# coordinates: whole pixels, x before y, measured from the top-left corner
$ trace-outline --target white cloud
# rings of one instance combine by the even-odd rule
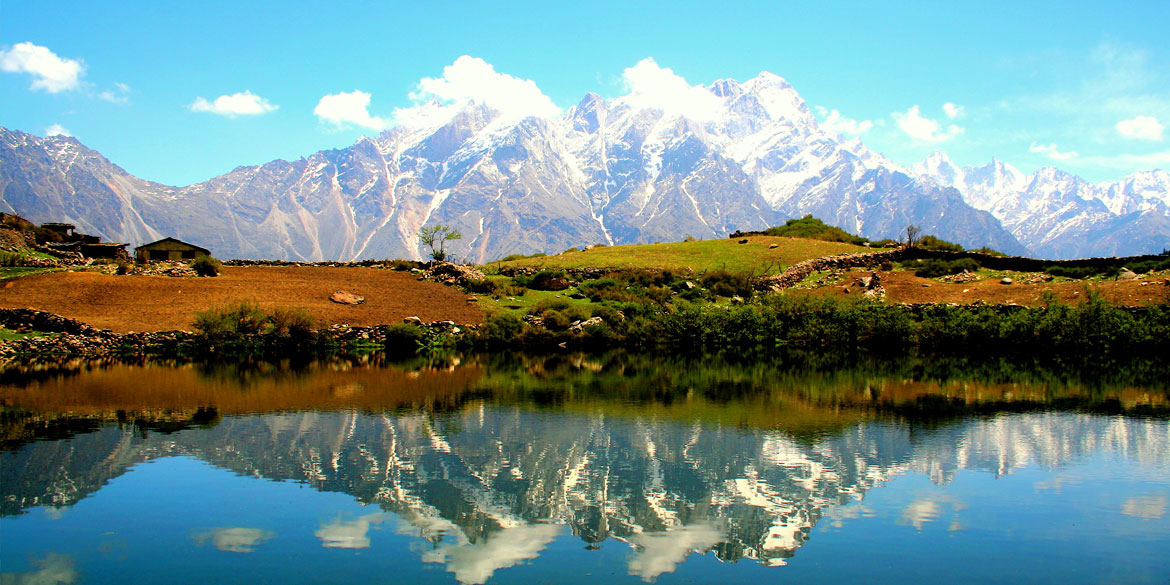
[[[891,115],[898,126],[906,135],[915,140],[930,143],[937,143],[949,140],[963,133],[964,129],[951,123],[944,131],[938,122],[922,116],[918,105],[914,105],[906,113],[896,112]]]
[[[15,73],[27,73],[35,77],[30,89],[43,89],[51,94],[80,88],[80,77],[85,73],[85,66],[81,61],[59,57],[46,47],[36,45],[29,42],[18,43],[8,50],[0,50],[0,71]]]
[[[1164,127],[1156,117],[1138,115],[1131,119],[1118,122],[1115,126],[1116,130],[1123,136],[1135,139],[1153,141],[1163,141],[1163,135]]]
[[[1029,147],[1030,152],[1043,154],[1054,160],[1058,160],[1062,161],[1078,157],[1079,155],[1076,151],[1064,152],[1059,151],[1055,143],[1043,144],[1038,144],[1034,142]]]
[[[67,129],[58,123],[55,123],[45,129],[45,136],[65,136],[69,137],[73,136],[71,132]]]
[[[385,129],[389,124],[383,118],[371,115],[368,110],[371,94],[357,90],[351,92],[344,92],[323,96],[314,109],[314,113],[320,120],[331,123],[339,128],[346,127],[351,124],[379,131]]]
[[[50,552],[42,559],[32,559],[32,563],[38,569],[22,573],[0,573],[0,582],[21,585],[69,585],[78,581],[79,573],[74,567],[73,556]]]
[[[698,524],[672,529],[662,533],[639,533],[630,538],[630,542],[639,547],[640,552],[630,559],[628,568],[631,575],[639,576],[646,582],[652,582],[663,573],[671,573],[692,551],[705,551],[722,540],[722,533],[712,525]]]
[[[117,104],[124,104],[128,102],[131,90],[130,86],[124,83],[118,82],[114,84],[114,89],[106,90],[101,92],[98,97],[103,100]]]
[[[814,107],[818,113],[823,119],[819,125],[826,130],[841,134],[858,135],[863,133],[873,127],[873,122],[867,120],[863,121],[848,118],[841,115],[838,110],[829,110],[820,106]]]
[[[1122,513],[1128,516],[1150,520],[1156,520],[1164,518],[1170,501],[1166,496],[1158,496],[1146,495],[1144,496],[1132,497],[1126,500],[1122,507]]]
[[[370,547],[369,528],[374,524],[380,524],[384,518],[384,514],[376,513],[360,517],[352,521],[344,522],[339,518],[327,525],[323,526],[313,534],[322,541],[322,547],[329,548],[361,549]]]
[[[1170,167],[1170,151],[1161,151],[1142,154],[1120,154],[1108,156],[1086,156],[1078,159],[1079,165],[1130,172],[1139,169],[1165,168]]]
[[[459,544],[443,544],[435,550],[429,551],[423,555],[423,561],[430,563],[445,563],[447,571],[453,573],[456,580],[465,585],[477,585],[485,583],[496,571],[513,566],[525,560],[535,559],[557,536],[562,530],[559,526],[547,524],[532,524],[507,528],[473,544],[461,537]]]
[[[245,553],[253,552],[255,547],[275,537],[275,533],[253,528],[236,527],[232,528],[221,528],[194,536],[197,544],[201,545],[209,539],[217,549],[228,552]]]
[[[629,92],[623,99],[632,106],[640,108],[658,109],[668,114],[680,115],[695,121],[711,121],[719,118],[723,111],[722,100],[701,86],[693,86],[669,68],[660,67],[653,58],[647,57],[632,67],[625,69],[622,76],[625,85]]]
[[[949,102],[943,104],[942,108],[948,119],[953,119],[963,115],[965,108]]]
[[[232,118],[242,115],[257,115],[267,113],[276,110],[279,106],[272,104],[267,100],[246,90],[242,92],[229,95],[221,95],[211,102],[200,96],[188,107],[194,112],[207,112]]]
[[[539,88],[534,81],[497,72],[492,65],[479,58],[463,55],[444,68],[442,77],[421,79],[409,97],[417,104],[413,107],[395,109],[394,121],[409,126],[422,126],[443,123],[470,102],[479,103],[499,112],[505,120],[517,120],[531,116],[550,118],[559,115],[562,111]]]

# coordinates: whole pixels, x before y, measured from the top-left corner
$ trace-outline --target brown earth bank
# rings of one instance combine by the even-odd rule
[[[462,324],[481,323],[485,313],[468,300],[470,296],[452,287],[418,279],[410,273],[371,268],[293,267],[224,267],[220,276],[208,278],[180,278],[161,276],[116,276],[92,272],[59,272],[30,276],[5,282],[0,289],[0,308],[30,308],[57,314],[116,332],[190,330],[197,311],[220,308],[241,302],[253,302],[264,309],[301,308],[308,312],[321,326],[342,323],[354,326],[370,326],[396,323],[415,315],[425,322],[449,320]],[[366,298],[361,305],[342,305],[329,301],[335,291],[346,291]]]
[[[982,302],[990,304],[1015,304],[1029,306],[1042,306],[1044,291],[1050,291],[1059,301],[1074,304],[1087,297],[1087,290],[1092,289],[1100,293],[1102,297],[1117,305],[1138,306],[1170,302],[1170,285],[1165,274],[1155,278],[1141,278],[1137,280],[1096,282],[1076,281],[1025,283],[1022,274],[1013,274],[1013,284],[1002,284],[999,278],[985,278],[971,282],[947,283],[934,279],[919,277],[908,271],[877,271],[879,279],[887,294],[887,302],[915,304],[924,303],[967,303]],[[843,297],[858,295],[865,289],[857,284],[857,280],[873,273],[867,270],[856,270],[847,272],[844,280],[839,284],[813,289],[813,294]]]

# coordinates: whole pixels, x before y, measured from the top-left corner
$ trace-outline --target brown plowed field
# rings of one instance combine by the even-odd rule
[[[887,292],[887,301],[893,303],[970,303],[981,301],[990,304],[1015,304],[1032,306],[1040,305],[1043,291],[1052,291],[1062,302],[1075,303],[1084,298],[1087,286],[1097,290],[1106,299],[1116,304],[1136,306],[1170,302],[1170,286],[1164,273],[1155,279],[1146,277],[1133,281],[1115,281],[1087,283],[1082,281],[1072,281],[1023,284],[1018,282],[1008,285],[1000,284],[999,278],[987,278],[973,282],[953,284],[916,276],[910,271],[882,272],[878,275]],[[848,273],[843,283],[814,290],[814,294],[824,294],[844,297],[859,294],[863,289],[855,283],[858,278],[870,275],[869,271],[856,270]],[[848,284],[850,293],[843,291]]]
[[[62,272],[29,276],[0,284],[0,308],[31,308],[74,318],[97,327],[121,332],[190,329],[196,312],[250,300],[264,309],[303,308],[321,324],[343,323],[356,326],[365,326],[396,323],[409,316],[416,316],[425,321],[450,320],[463,324],[480,323],[484,313],[467,300],[470,296],[454,288],[431,282],[419,281],[409,273],[367,268],[299,267],[223,267],[221,276],[213,278],[180,278],[161,276],[114,276],[89,272]],[[329,296],[340,289],[365,297],[365,304],[353,306],[329,302]]]

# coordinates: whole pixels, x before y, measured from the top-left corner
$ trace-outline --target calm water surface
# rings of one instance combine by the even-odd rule
[[[827,370],[627,357],[471,359],[401,365],[336,362],[301,366],[218,367],[78,363],[0,373],[0,583],[323,583],[677,583],[1170,583],[1170,394],[1159,384],[1080,382],[1015,368],[858,367]]]

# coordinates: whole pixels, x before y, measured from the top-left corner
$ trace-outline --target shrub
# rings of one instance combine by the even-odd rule
[[[470,279],[466,281],[466,288],[469,292],[481,294],[497,294],[501,287],[498,282],[489,278],[474,280]]]
[[[592,307],[592,316],[600,318],[612,327],[626,319],[623,314],[619,311],[607,305],[596,305]]]
[[[224,339],[236,337],[256,336],[263,331],[268,323],[268,316],[255,304],[244,302],[223,309],[202,311],[196,313],[194,328],[202,336],[209,339]]]
[[[997,250],[985,246],[971,251],[973,252],[986,255],[1001,257],[1006,257],[1006,254]]]
[[[701,284],[717,295],[725,297],[738,296],[749,298],[753,291],[751,279],[748,275],[731,273],[721,269],[705,273],[700,279]]]
[[[0,251],[0,266],[7,267],[15,267],[23,265],[23,257],[19,254],[6,251]]]
[[[510,313],[495,313],[487,316],[484,322],[477,331],[475,338],[477,343],[490,347],[508,346],[514,342],[520,335],[524,328],[524,323],[517,315]]]
[[[1075,279],[1085,279],[1097,276],[1115,276],[1119,270],[1118,266],[1101,267],[1085,266],[1073,266],[1053,265],[1045,268],[1044,272],[1053,276]]]
[[[572,322],[582,321],[588,319],[591,315],[591,311],[584,306],[577,304],[568,306],[561,312]]]
[[[398,259],[388,261],[386,264],[390,269],[397,271],[408,271],[419,267],[420,263],[414,261]]]
[[[611,277],[606,277],[598,279],[583,282],[578,285],[578,290],[583,294],[589,297],[594,302],[600,302],[608,294],[624,289],[617,280]]]
[[[548,255],[542,252],[540,253],[535,253],[530,255],[518,254],[511,254],[497,260],[495,262],[507,262],[531,258],[545,257]]]
[[[199,276],[210,277],[219,276],[222,265],[221,262],[213,257],[209,256],[200,256],[189,262],[189,267],[195,271]]]
[[[562,331],[569,328],[572,320],[562,312],[555,310],[547,310],[542,313],[543,326],[552,331]]]
[[[268,318],[270,325],[268,334],[276,337],[297,339],[306,337],[310,335],[315,326],[315,321],[306,310],[299,308],[291,308],[287,309],[279,308],[272,311]]]
[[[544,290],[548,291],[563,290],[570,287],[563,270],[542,270],[532,277],[532,279],[528,287],[537,290]]]
[[[868,240],[862,237],[851,234],[838,227],[827,225],[823,221],[809,214],[799,219],[790,219],[782,226],[772,227],[764,231],[765,235],[792,237],[851,243],[857,245],[864,245]]]
[[[968,271],[973,272],[979,270],[979,265],[975,260],[968,258],[961,258],[956,260],[928,259],[922,260],[915,264],[910,265],[916,268],[915,274],[920,277],[931,278],[960,273],[964,271]]]
[[[427,338],[427,331],[422,327],[414,324],[398,323],[387,328],[385,346],[388,351],[401,354],[408,353],[415,353]]]
[[[963,246],[958,244],[946,241],[931,235],[921,237],[916,246],[922,249],[927,250],[950,252],[960,252],[964,251]]]

